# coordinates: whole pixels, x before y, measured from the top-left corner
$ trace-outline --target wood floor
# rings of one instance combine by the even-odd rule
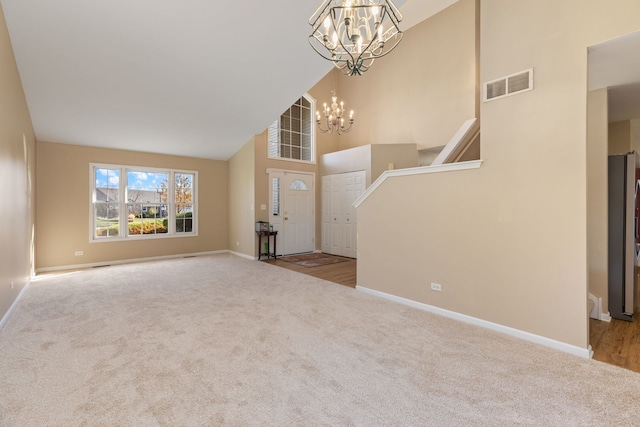
[[[636,372],[640,372],[640,321],[637,317],[637,312],[635,322],[628,322],[621,320],[613,319],[610,323],[589,319],[590,325],[590,340],[594,353],[593,358],[600,361],[622,367]]]
[[[613,319],[610,323],[589,319],[590,343],[594,352],[594,359],[607,363],[616,365],[633,371],[640,372],[640,311],[633,322],[629,322]],[[356,259],[350,259],[341,263],[318,267],[308,268],[284,261],[271,259],[263,262],[267,262],[271,264],[347,286],[355,288],[356,284]],[[638,297],[640,298],[640,291]]]
[[[335,264],[309,268],[292,263],[284,261],[278,259],[274,260],[273,259],[262,261],[281,267],[319,278],[350,287],[355,288],[356,284],[356,260],[351,258],[345,258],[347,261]]]
[[[593,358],[600,361],[622,367],[636,372],[640,372],[640,312],[636,310],[633,323],[621,320],[613,319],[609,323],[591,319],[589,319],[589,327],[590,343],[594,352]],[[640,301],[640,286],[638,286],[636,297],[637,301]]]

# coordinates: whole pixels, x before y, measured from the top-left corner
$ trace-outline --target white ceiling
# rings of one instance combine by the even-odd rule
[[[319,5],[321,0],[230,1],[192,0],[1,0],[36,134],[38,140],[217,159],[228,159],[253,135],[261,132],[293,102],[331,70],[331,64],[318,56],[306,42],[311,29],[307,20]],[[403,31],[458,0],[396,0],[405,16]],[[393,60],[392,54],[383,60]]]
[[[640,32],[636,32],[589,47],[589,90],[608,88],[609,114],[609,121],[613,122],[640,118],[640,54]]]

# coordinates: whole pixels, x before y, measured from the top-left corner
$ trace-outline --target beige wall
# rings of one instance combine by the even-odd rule
[[[372,154],[371,145],[364,145],[356,147],[326,154],[321,157],[320,162],[320,176],[364,170],[366,171],[366,181],[367,187],[371,182],[371,156]]]
[[[632,149],[638,153],[640,153],[640,119],[633,119],[630,121],[631,125],[631,135]]]
[[[398,169],[418,167],[418,152],[415,144],[376,144],[371,146],[372,153],[371,158],[371,182],[375,181],[384,171]]]
[[[587,109],[587,231],[588,267],[588,288],[590,293],[597,297],[602,298],[602,308],[604,312],[608,311],[608,194],[607,181],[608,119],[608,105],[607,88],[588,92]]]
[[[227,225],[228,216],[227,203],[227,162],[127,151],[61,144],[37,141],[37,202],[39,207],[37,215],[37,269],[92,263],[104,263],[121,260],[195,253],[227,249],[228,238]],[[89,227],[90,197],[90,166],[92,162],[109,164],[192,170],[198,171],[198,236],[90,243]],[[75,251],[83,251],[84,255],[80,257],[74,255]]]
[[[588,347],[587,296],[587,46],[639,29],[640,3],[628,0],[598,2],[541,0],[537,1],[487,0],[481,2],[481,82],[487,81],[529,68],[535,67],[535,90],[481,105],[481,117],[483,166],[478,170],[388,179],[358,210],[359,259],[358,280],[359,285],[444,308],[583,348]],[[430,291],[429,282],[442,283],[442,292]],[[424,101],[437,104],[440,99],[432,98]],[[446,32],[434,36],[440,41]],[[383,101],[372,99],[372,106]]]
[[[0,180],[1,184],[0,189],[0,223],[4,225],[2,241],[0,245],[0,319],[2,319],[32,275],[34,265],[33,252],[33,233],[35,214],[34,186],[35,180],[35,138],[30,116],[10,41],[3,13],[0,6]]]
[[[367,187],[381,175],[385,171],[391,169],[398,169],[418,167],[418,152],[415,144],[375,144],[361,146],[330,153],[323,155],[320,160],[320,176],[358,171],[362,170],[366,172],[366,185]]]
[[[445,145],[467,119],[477,117],[476,106],[476,27],[475,0],[461,0],[433,17],[407,30],[402,41],[396,49],[386,57],[376,60],[372,68],[361,76],[340,76],[338,94],[355,112],[356,123],[350,133],[339,139],[339,148],[344,149],[369,144],[415,143],[419,149]]]
[[[228,228],[229,235],[228,248],[232,251],[251,256],[255,254],[255,234],[254,230],[255,214],[255,137],[249,141],[228,161],[229,205],[229,223]]]
[[[608,154],[611,155],[627,153],[634,149],[633,145],[632,136],[631,121],[629,120],[609,123],[608,128]]]

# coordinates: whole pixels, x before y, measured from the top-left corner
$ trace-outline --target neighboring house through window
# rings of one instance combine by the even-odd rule
[[[162,170],[139,167],[91,164],[91,171],[91,241],[99,241],[132,238],[181,236],[196,235],[196,206],[197,172],[191,171]]]
[[[314,123],[313,114],[314,102],[307,94],[300,98],[275,121],[269,128],[268,155],[272,158],[286,159],[314,163],[315,159]]]

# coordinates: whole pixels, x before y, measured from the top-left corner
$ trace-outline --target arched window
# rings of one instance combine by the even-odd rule
[[[308,190],[307,185],[302,180],[298,179],[297,179],[293,181],[290,187],[290,190],[304,190],[302,191]]]
[[[313,117],[314,101],[307,94],[300,98],[288,109],[269,127],[268,156],[272,158],[287,159],[308,162],[315,162],[314,132],[314,121]]]

